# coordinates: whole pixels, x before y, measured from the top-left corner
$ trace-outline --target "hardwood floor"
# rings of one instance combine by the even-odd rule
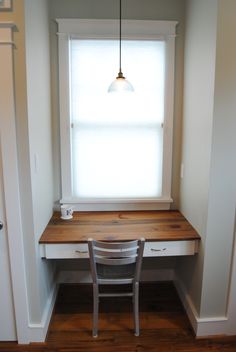
[[[140,314],[141,336],[135,337],[133,333],[133,325],[130,298],[116,298],[114,302],[112,298],[101,299],[99,319],[99,334],[98,338],[93,338],[91,333],[92,317],[92,288],[88,285],[61,285],[59,292],[46,343],[33,343],[29,345],[18,345],[14,343],[0,343],[0,351],[9,352],[86,352],[111,352],[115,351],[124,352],[142,352],[146,351],[169,352],[183,351],[188,352],[204,352],[209,351],[214,352],[225,351],[236,352],[236,337],[223,337],[203,339],[196,339],[174,288],[171,283],[146,283],[141,286],[140,293]]]

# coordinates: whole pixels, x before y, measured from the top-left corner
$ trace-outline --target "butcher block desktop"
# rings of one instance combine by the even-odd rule
[[[74,212],[72,220],[61,220],[59,212],[55,212],[42,235],[39,241],[41,257],[49,259],[78,258],[88,258],[88,251],[87,242],[88,238],[105,241],[127,241],[144,237],[146,242],[144,252],[145,257],[190,255],[194,255],[198,250],[198,244],[201,238],[192,226],[179,211],[115,211],[109,212],[105,212]]]

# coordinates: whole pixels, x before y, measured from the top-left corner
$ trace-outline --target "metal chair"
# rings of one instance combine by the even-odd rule
[[[101,297],[116,297],[131,296],[133,299],[133,310],[134,318],[135,336],[139,336],[140,331],[139,324],[139,283],[142,261],[145,239],[141,238],[142,239],[126,242],[104,242],[88,239],[88,244],[91,270],[93,282],[93,337],[97,337],[98,333],[98,321],[99,299]],[[103,293],[99,292],[99,285],[123,285],[132,284],[132,292],[110,293]]]

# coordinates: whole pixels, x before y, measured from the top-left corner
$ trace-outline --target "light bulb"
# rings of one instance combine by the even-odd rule
[[[134,92],[134,89],[131,83],[124,77],[122,72],[119,72],[117,77],[116,78],[111,84],[108,89],[109,94],[110,93],[121,92]]]

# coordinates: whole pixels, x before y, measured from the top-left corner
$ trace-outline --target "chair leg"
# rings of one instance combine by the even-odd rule
[[[93,337],[97,337],[98,335],[98,312],[99,304],[98,289],[98,285],[94,284],[93,285]]]
[[[137,281],[134,285],[133,290],[133,306],[134,318],[135,336],[139,336],[140,332],[139,323],[139,284]]]

